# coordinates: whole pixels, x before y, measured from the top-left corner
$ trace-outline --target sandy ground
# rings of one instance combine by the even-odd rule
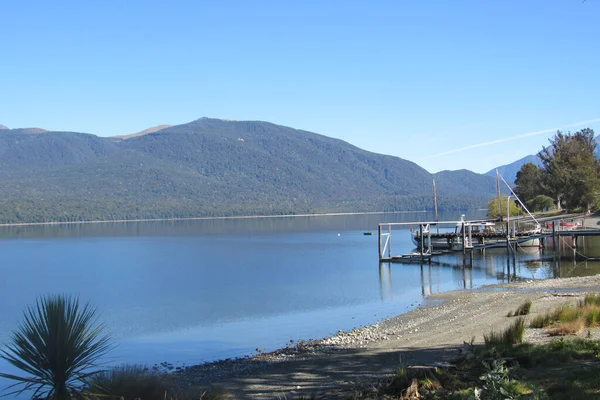
[[[600,228],[600,215],[599,217],[597,212],[591,216],[584,218],[583,225],[584,227],[589,228],[596,228],[596,229]]]
[[[340,332],[337,336],[246,359],[222,362],[193,367],[176,374],[184,382],[191,385],[213,384],[226,388],[238,398],[259,399],[285,398],[290,399],[316,394],[326,398],[347,397],[349,388],[358,383],[367,383],[397,370],[400,366],[417,365],[429,365],[454,359],[465,341],[469,342],[473,336],[476,343],[483,343],[483,335],[494,329],[502,329],[514,320],[505,316],[509,311],[514,310],[527,299],[533,300],[532,313],[528,318],[565,303],[578,301],[587,292],[600,292],[600,276],[522,282],[490,286],[477,290],[455,291],[432,295],[428,299],[430,305],[421,307],[410,312],[352,332]],[[551,340],[543,330],[527,329],[525,341],[536,342]],[[600,337],[600,332],[591,332],[593,337]]]

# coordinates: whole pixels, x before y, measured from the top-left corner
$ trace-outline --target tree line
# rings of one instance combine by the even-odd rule
[[[549,139],[550,144],[542,149],[537,155],[540,161],[539,166],[533,163],[524,164],[517,174],[514,191],[520,199],[530,211],[543,211],[551,209],[573,211],[594,211],[598,209],[598,201],[600,197],[600,163],[596,150],[597,143],[595,139],[593,129],[586,128],[574,133],[558,131],[553,138]],[[490,216],[497,216],[501,209],[498,205],[498,199],[494,199],[488,206]],[[508,200],[505,196],[502,208],[506,209]],[[518,210],[513,210],[512,212],[518,213]]]

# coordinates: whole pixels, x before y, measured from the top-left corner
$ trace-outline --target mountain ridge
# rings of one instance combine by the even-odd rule
[[[123,140],[75,132],[47,132],[42,135],[29,135],[13,130],[0,134],[0,181],[4,193],[0,201],[0,222],[31,222],[158,218],[180,218],[206,216],[287,214],[328,212],[395,211],[433,208],[431,180],[436,179],[440,209],[457,210],[483,207],[495,191],[494,179],[469,171],[443,171],[433,175],[412,161],[366,151],[342,140],[310,132],[261,121],[230,121],[202,118],[186,124],[177,125]]]
[[[492,177],[496,177],[496,170],[509,184],[513,184],[515,182],[517,173],[519,172],[523,165],[529,163],[533,163],[539,167],[542,165],[541,159],[536,155],[529,155],[522,158],[511,163],[499,166],[483,174]]]

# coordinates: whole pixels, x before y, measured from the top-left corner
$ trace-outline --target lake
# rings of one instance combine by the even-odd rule
[[[505,249],[487,250],[485,254],[476,253],[472,268],[462,268],[462,253],[440,257],[440,265],[379,264],[377,223],[432,220],[432,215],[420,212],[387,214],[119,223],[9,227],[0,228],[0,268],[3,278],[0,283],[0,342],[6,343],[22,316],[22,310],[41,294],[54,293],[74,294],[96,306],[108,331],[118,344],[107,359],[112,362],[153,364],[163,362],[184,365],[252,354],[258,349],[272,350],[286,345],[291,340],[316,339],[375,322],[407,311],[423,303],[426,295],[442,291],[479,287],[516,278],[537,279],[600,273],[600,263],[565,259],[558,264],[551,249],[520,251],[509,275]],[[413,248],[407,228],[394,234],[394,253],[410,252]],[[599,241],[589,239],[578,251],[596,256],[600,254]],[[444,214],[441,219],[459,220],[460,214]],[[469,218],[483,217],[482,212],[468,213]]]

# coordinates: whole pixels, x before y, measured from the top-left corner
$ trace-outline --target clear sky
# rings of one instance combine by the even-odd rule
[[[575,131],[590,126],[600,135],[600,0],[416,1],[312,1],[308,0],[240,1],[20,1],[0,0],[0,123],[11,128],[28,127],[86,132],[104,136],[133,133],[155,125],[185,123],[204,116],[240,120],[263,120],[339,138],[368,150],[412,160],[430,171],[467,168],[479,173],[539,151],[558,128]]]

